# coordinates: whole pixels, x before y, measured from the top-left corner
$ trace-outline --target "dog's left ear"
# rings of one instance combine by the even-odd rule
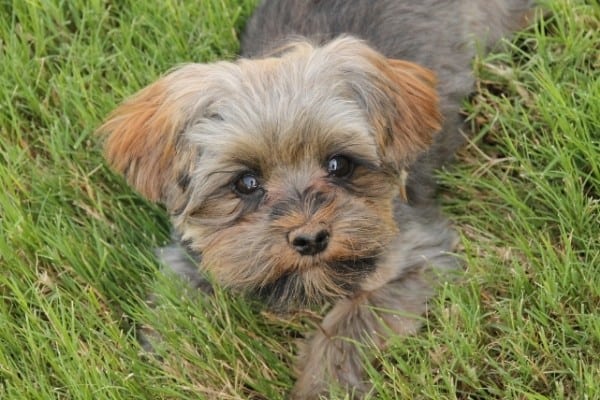
[[[124,175],[129,184],[150,200],[167,203],[167,193],[171,192],[169,185],[176,183],[181,170],[188,167],[180,164],[189,162],[193,155],[191,146],[181,144],[180,135],[195,115],[195,109],[202,106],[202,96],[206,96],[205,82],[206,66],[199,64],[189,64],[174,71],[139,92],[116,109],[97,132],[106,135],[105,148],[105,155],[108,162],[113,169]]]
[[[353,50],[364,61],[355,79],[349,83],[362,101],[374,130],[374,135],[384,162],[399,172],[429,147],[433,140],[433,136],[441,129],[441,116],[438,103],[438,97],[435,87],[435,76],[433,72],[412,62],[389,59],[362,43],[357,53],[355,45]]]

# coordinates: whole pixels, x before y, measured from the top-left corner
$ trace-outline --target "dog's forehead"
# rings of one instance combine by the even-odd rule
[[[211,104],[210,113],[219,117],[203,120],[193,131],[194,139],[216,157],[228,159],[266,169],[280,164],[305,163],[307,159],[322,161],[333,154],[344,153],[353,154],[375,164],[379,163],[376,144],[365,111],[351,95],[342,74],[337,74],[327,65],[320,74],[314,60],[310,65],[304,60],[268,59],[243,62],[215,72],[211,85],[219,95]]]

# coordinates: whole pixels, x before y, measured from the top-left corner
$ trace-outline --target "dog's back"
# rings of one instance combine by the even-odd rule
[[[474,53],[473,38],[490,47],[502,37],[520,27],[532,1],[524,0],[423,0],[419,2],[407,0],[264,0],[248,22],[242,41],[242,55],[248,57],[260,55],[288,36],[304,36],[322,43],[341,34],[351,34],[366,40],[375,48],[388,57],[410,60],[436,70],[450,64],[462,63],[466,67]]]
[[[248,57],[260,56],[281,45],[287,38],[301,36],[316,42],[324,42],[343,34],[350,34],[365,40],[373,47],[388,57],[416,62],[433,70],[437,75],[444,125],[433,146],[411,167],[407,189],[411,203],[422,203],[431,199],[435,189],[432,171],[447,162],[464,142],[460,129],[463,123],[459,113],[460,104],[473,89],[474,82],[471,63],[478,50],[489,49],[502,38],[525,23],[532,1],[526,0],[418,0],[264,0],[248,23],[242,41],[242,55]]]

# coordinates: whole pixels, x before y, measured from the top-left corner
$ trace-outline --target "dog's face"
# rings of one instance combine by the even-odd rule
[[[413,158],[427,148],[440,123],[431,73],[411,63],[387,59],[356,39],[344,37],[319,48],[300,42],[289,46],[273,57],[259,60],[241,60],[235,63],[193,64],[175,70],[118,108],[100,130],[109,134],[106,145],[107,159],[134,187],[151,200],[164,202],[185,245],[202,256],[201,268],[225,286],[257,294],[279,309],[317,303],[351,293],[374,271],[398,231],[393,210],[401,191],[399,184],[402,171]]]

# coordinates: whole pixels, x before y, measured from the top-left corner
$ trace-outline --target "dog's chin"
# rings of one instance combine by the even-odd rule
[[[219,285],[258,299],[271,310],[287,312],[302,308],[314,308],[354,294],[376,270],[398,233],[392,210],[392,201],[388,199],[370,199],[369,203],[360,199],[353,202],[346,198],[332,202],[313,212],[311,220],[321,221],[317,226],[326,226],[329,234],[326,246],[312,254],[305,254],[291,243],[289,234],[297,225],[306,226],[304,213],[290,212],[272,221],[269,209],[261,215],[257,212],[253,216],[232,226],[209,230],[205,225],[189,227],[184,237],[189,238],[193,246],[203,255],[201,269],[213,278]]]
[[[364,280],[377,268],[377,256],[372,256],[352,259],[304,262],[301,268],[292,268],[275,279],[265,284],[247,290],[250,296],[259,300],[272,311],[280,313],[286,313],[301,309],[320,307],[337,299],[349,296],[356,292]]]

